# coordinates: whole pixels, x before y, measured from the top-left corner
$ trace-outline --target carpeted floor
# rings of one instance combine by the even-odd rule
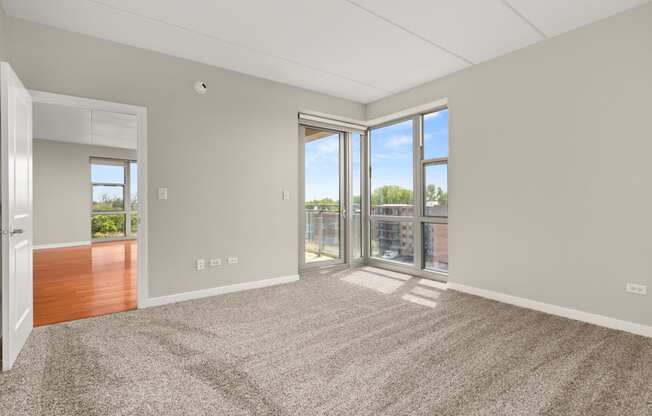
[[[368,267],[357,271],[311,276],[297,283],[39,328],[34,331],[14,370],[0,375],[0,415],[432,415],[652,415],[652,340],[441,289],[438,284]]]

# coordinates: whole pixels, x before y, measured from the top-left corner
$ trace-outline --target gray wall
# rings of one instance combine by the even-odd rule
[[[8,61],[8,56],[7,51],[8,47],[7,36],[8,36],[7,29],[7,17],[1,5],[0,6],[0,61]]]
[[[213,67],[19,20],[10,19],[12,65],[28,88],[145,106],[148,110],[149,240],[149,262],[150,296],[156,296],[296,274],[298,267],[298,216],[296,199],[298,184],[298,141],[297,112],[301,109],[309,109],[360,119],[364,117],[364,105]],[[194,259],[239,256],[239,264],[194,271]],[[201,97],[192,90],[195,80],[207,81],[210,91]],[[156,188],[168,187],[168,201],[156,200]],[[282,201],[282,189],[291,191],[291,201]]]
[[[652,162],[652,3],[609,19],[369,105],[366,112],[369,119],[448,96],[451,121],[450,214],[450,281],[649,325],[652,325],[652,302],[649,296],[625,294],[625,282],[645,283],[652,290]]]
[[[136,160],[138,155],[134,150],[34,139],[33,153],[34,245],[55,244],[87,241],[91,240],[90,221],[91,200],[90,193],[90,157],[101,157]]]

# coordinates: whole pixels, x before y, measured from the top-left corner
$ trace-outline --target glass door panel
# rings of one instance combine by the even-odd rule
[[[342,211],[343,203],[343,133],[311,127],[303,127],[304,147],[304,208],[303,217],[304,233],[303,262],[306,266],[314,264],[320,265],[343,262],[343,250],[344,216]]]

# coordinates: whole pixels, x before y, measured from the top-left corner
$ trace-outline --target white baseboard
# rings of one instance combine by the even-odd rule
[[[448,288],[454,290],[501,302],[542,312],[549,314],[589,323],[607,328],[624,331],[643,336],[652,337],[652,327],[627,321],[625,321],[596,314],[577,310],[560,306],[532,300],[502,293],[460,284],[453,282],[448,282]]]
[[[61,243],[45,244],[35,245],[34,244],[33,249],[37,250],[41,249],[62,248],[66,247],[83,246],[90,245],[92,241],[78,241],[76,242],[69,242]]]
[[[139,305],[139,308],[145,308],[190,300],[230,293],[266,287],[294,282],[299,280],[299,274],[261,280],[205,289],[151,298],[146,299],[143,305]]]

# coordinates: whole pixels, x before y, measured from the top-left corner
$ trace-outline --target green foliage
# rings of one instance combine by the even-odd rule
[[[371,204],[377,206],[377,205],[394,204],[411,204],[413,201],[413,192],[409,190],[396,185],[388,185],[375,189],[371,196]]]
[[[118,214],[101,214],[92,216],[92,236],[95,238],[105,238],[109,237],[122,236],[124,235],[125,219],[124,215]]]
[[[426,201],[433,201],[440,205],[448,205],[448,194],[440,187],[439,187],[432,184],[427,186],[426,191]]]
[[[323,198],[321,199],[316,199],[309,201],[305,202],[305,209],[314,209],[314,207],[317,207],[323,211],[339,211],[339,200],[334,200],[330,198]]]

